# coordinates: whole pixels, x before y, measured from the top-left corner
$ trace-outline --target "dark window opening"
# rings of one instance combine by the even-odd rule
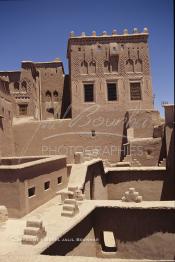
[[[84,87],[84,101],[87,102],[93,102],[94,100],[94,88],[93,84],[85,84]]]
[[[28,191],[28,197],[31,197],[35,195],[35,187],[31,187],[33,188],[29,188]]]
[[[118,72],[118,68],[119,56],[117,55],[111,55],[110,59],[111,69],[112,72]]]
[[[147,152],[148,155],[151,155],[152,154],[152,150],[148,149]]]
[[[132,82],[134,83],[130,83],[130,92],[131,100],[141,100],[141,87],[140,82]]]
[[[27,115],[27,109],[28,105],[26,104],[20,104],[19,107],[19,115]]]
[[[96,136],[95,130],[93,130],[91,131],[92,137]]]
[[[16,82],[14,84],[14,89],[17,93],[19,90],[19,84],[20,83]]]
[[[45,95],[46,97],[46,101],[49,102],[51,101],[51,92],[49,91],[47,91]]]
[[[57,184],[63,183],[62,182],[62,177],[58,177],[57,180]]]
[[[44,183],[44,190],[48,190],[50,187],[50,181],[48,181]]]
[[[104,72],[106,73],[110,72],[110,65],[109,61],[105,60],[104,63]]]
[[[117,90],[116,83],[108,83],[107,85],[107,89],[108,101],[116,101],[117,99]]]
[[[58,100],[58,93],[59,92],[55,91],[53,93],[53,99],[56,103]]]
[[[51,114],[54,114],[54,108],[50,107],[51,108],[47,108],[47,112]]]

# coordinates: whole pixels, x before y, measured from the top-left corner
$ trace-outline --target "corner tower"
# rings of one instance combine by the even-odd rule
[[[126,111],[134,109],[145,110],[153,110],[153,100],[151,79],[149,58],[148,41],[148,37],[149,33],[146,27],[141,34],[135,27],[133,33],[129,34],[127,29],[124,30],[123,34],[118,34],[116,30],[113,30],[112,34],[109,36],[105,30],[100,36],[97,36],[95,31],[93,31],[91,36],[87,36],[83,32],[80,37],[71,32],[68,42],[68,46],[67,55],[69,63],[72,103],[72,117],[74,117],[82,110],[86,109],[94,104],[98,105],[99,112]]]

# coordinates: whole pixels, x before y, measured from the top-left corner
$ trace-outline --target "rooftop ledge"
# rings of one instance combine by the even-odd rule
[[[62,61],[58,58],[52,61],[42,62],[34,62],[29,60],[23,61],[20,62],[22,63],[26,63],[39,64],[49,64],[58,63],[62,63]]]
[[[116,29],[113,29],[112,34],[108,35],[106,31],[103,31],[101,35],[96,35],[96,31],[94,31],[93,30],[92,35],[87,36],[84,31],[83,33],[82,31],[81,35],[77,36],[75,35],[74,31],[70,32],[70,38],[94,38],[99,37],[97,38],[102,37],[115,37],[119,36],[117,37],[125,36],[123,37],[134,36],[146,36],[144,35],[148,36],[149,34],[148,29],[145,27],[143,30],[143,32],[138,32],[140,31],[136,28],[134,28],[132,33],[130,33],[129,34],[128,29],[124,29],[123,32],[123,34],[118,34]]]
[[[175,107],[175,104],[163,104],[163,107]]]
[[[74,39],[75,37],[75,39],[84,38],[101,38],[116,37],[123,37],[138,36],[147,36],[150,34],[146,33],[138,33],[136,34],[124,34],[108,35],[95,35],[97,36],[89,35],[84,35],[74,36],[70,36],[70,39]]]
[[[105,172],[112,171],[161,171],[166,170],[166,167],[154,166],[142,166],[140,167],[107,167],[105,168]]]
[[[22,169],[24,168],[33,166],[49,162],[55,160],[63,159],[67,157],[64,155],[50,156],[46,156],[48,155],[44,156],[43,155],[41,156],[37,156],[33,157],[29,156],[23,157],[8,157],[3,159],[16,159],[14,160],[19,159],[19,160],[22,159],[28,158],[27,159],[31,158],[31,160],[31,161],[24,163],[20,164],[19,162],[19,164],[9,165],[1,165],[0,163],[0,170],[5,170],[3,169],[9,170],[13,170]],[[36,158],[40,158],[39,160],[35,160]],[[35,159],[32,160],[32,158],[33,158]],[[1,161],[1,157],[0,159]]]

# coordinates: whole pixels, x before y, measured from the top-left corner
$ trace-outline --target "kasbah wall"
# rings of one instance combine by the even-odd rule
[[[0,72],[0,75],[9,77],[9,87],[11,95],[14,115],[13,128],[15,150],[12,154],[19,155],[68,154],[68,162],[72,162],[74,152],[91,150],[97,148],[102,158],[115,162],[122,160],[128,154],[124,152],[125,144],[132,144],[137,152],[139,146],[143,153],[139,160],[142,165],[157,165],[165,153],[162,153],[163,125],[158,111],[154,110],[149,58],[148,39],[149,34],[146,27],[141,34],[136,28],[131,35],[125,29],[122,35],[118,35],[115,29],[110,36],[104,31],[100,37],[94,32],[88,37],[83,32],[81,36],[75,36],[72,31],[68,41],[67,56],[69,63],[69,75],[65,75],[62,62],[58,59],[51,62],[41,62],[23,61],[20,71]]]
[[[8,77],[0,77],[0,156],[5,156],[3,155],[9,156],[13,154],[14,154],[14,144],[12,126],[13,115],[12,104],[12,98],[10,95],[9,87],[8,82]]]

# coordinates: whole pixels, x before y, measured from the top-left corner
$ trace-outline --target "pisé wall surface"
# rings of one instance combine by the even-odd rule
[[[57,157],[54,159],[43,159],[34,161],[34,160],[24,164],[15,165],[7,166],[4,165],[0,167],[0,189],[1,193],[0,200],[1,204],[6,206],[8,208],[9,216],[12,217],[21,217],[30,212],[34,209],[43,204],[55,196],[57,191],[67,186],[67,177],[66,158],[62,157]],[[28,195],[28,189],[35,187],[35,193],[31,196]],[[49,188],[45,191],[44,183],[49,181]],[[58,183],[58,177],[62,177],[61,183]]]
[[[104,159],[108,159],[113,162],[120,161],[123,148],[123,143],[127,137],[125,121],[126,115],[126,111],[115,111],[105,112],[102,114],[98,111],[98,107],[94,106],[87,110],[79,112],[79,115],[72,119],[66,119],[50,121],[40,121],[42,122],[31,121],[18,124],[13,125],[15,141],[15,149],[17,155],[53,155],[64,154],[68,155],[68,162],[73,161],[74,152],[81,151],[91,150],[94,148],[98,149],[100,153],[100,158]],[[153,135],[153,128],[159,121],[158,113],[156,120],[150,116],[155,114],[154,110],[149,113],[145,112],[145,118],[149,118],[149,123],[147,123],[148,135]],[[146,127],[142,125],[142,119],[138,111],[137,116],[137,122],[135,126],[139,126],[140,133],[143,137],[143,131]]]
[[[159,209],[125,208],[109,207],[103,207],[97,208],[67,233],[60,237],[59,241],[56,241],[41,254],[45,255],[62,256],[68,255],[75,256],[88,256],[101,258],[140,259],[153,259],[158,260],[162,259],[169,260],[173,260],[175,255],[174,250],[175,229],[174,222],[175,214],[173,209]],[[106,252],[102,251],[103,235],[104,230],[113,232],[114,237],[117,247],[117,252]],[[73,241],[76,239],[80,239],[83,241]],[[69,240],[71,241],[65,241],[65,239]]]
[[[13,113],[13,106],[12,99],[10,95],[9,87],[8,78],[4,78],[0,77],[0,156],[7,156],[14,155],[14,140],[12,127]]]

